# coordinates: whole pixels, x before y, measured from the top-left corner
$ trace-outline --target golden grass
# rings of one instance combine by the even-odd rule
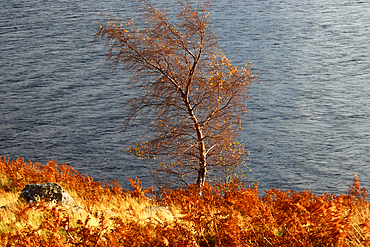
[[[25,162],[21,159],[12,162],[3,157],[0,161],[0,206],[6,206],[0,210],[0,246],[156,246],[366,246],[370,245],[370,206],[367,195],[367,190],[361,187],[356,176],[347,194],[337,196],[325,194],[317,195],[307,192],[283,191],[272,189],[266,192],[262,198],[258,196],[257,184],[254,188],[247,188],[235,181],[229,184],[213,186],[208,184],[203,187],[201,197],[196,186],[165,191],[160,200],[150,195],[150,190],[142,188],[139,180],[131,180],[132,191],[123,190],[115,181],[108,183],[99,183],[89,177],[81,175],[72,168],[64,164],[60,165],[53,161],[44,166],[31,162]],[[19,204],[17,199],[21,191],[28,183],[55,182],[62,186],[75,200],[82,209],[77,211],[41,203],[37,205]]]

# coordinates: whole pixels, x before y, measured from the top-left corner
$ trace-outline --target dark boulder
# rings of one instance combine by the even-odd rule
[[[65,207],[70,208],[75,207],[75,203],[73,198],[59,185],[54,183],[48,182],[49,183],[37,184],[28,184],[22,191],[20,195],[18,200],[23,202],[27,202],[31,204],[37,203],[43,200],[54,204],[58,204]]]

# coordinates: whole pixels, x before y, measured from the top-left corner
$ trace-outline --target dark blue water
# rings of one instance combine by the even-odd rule
[[[298,190],[309,189],[316,193],[332,192],[344,193],[357,172],[362,186],[370,188],[369,169],[370,151],[370,3],[363,1],[350,1],[280,0],[252,1],[221,0],[215,2],[210,12],[220,44],[225,53],[234,64],[241,66],[251,59],[264,85],[256,85],[250,90],[249,111],[241,138],[250,153],[250,177],[259,182],[261,191],[272,187]],[[104,65],[104,47],[101,43],[91,44],[97,30],[98,12],[136,17],[139,12],[134,1],[58,1],[8,0],[1,2],[0,35],[0,154],[15,160],[18,156],[44,164],[52,158],[61,163],[66,162],[77,170],[93,177],[97,180],[118,180],[123,187],[128,188],[127,177],[139,177],[147,187],[152,182],[145,165],[123,151],[124,144],[145,133],[146,129],[139,126],[124,133],[119,128],[124,118],[123,103],[132,93],[126,89],[129,76],[120,70],[112,73]],[[173,1],[152,1],[171,11],[176,6]]]

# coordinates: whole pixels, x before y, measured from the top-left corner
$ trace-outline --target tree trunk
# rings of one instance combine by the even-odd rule
[[[200,130],[198,131],[199,135],[198,135],[200,138],[199,148],[200,158],[200,162],[198,172],[197,185],[200,187],[204,186],[206,174],[207,171],[206,166],[207,166],[206,159],[206,151],[204,142],[203,137],[202,131]]]
[[[202,131],[202,127],[201,127],[190,103],[188,96],[188,94],[184,94],[182,90],[178,88],[183,97],[184,103],[187,109],[187,111],[193,122],[195,130],[197,134],[198,147],[199,155],[199,164],[198,173],[197,184],[200,188],[204,185],[207,169],[206,171],[207,161],[207,156],[203,133]]]
[[[203,185],[204,187],[206,172],[207,172],[206,167],[207,166],[201,166],[198,171],[197,185],[201,188]]]

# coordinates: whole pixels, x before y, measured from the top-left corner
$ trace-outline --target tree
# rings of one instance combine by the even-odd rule
[[[239,69],[231,64],[224,54],[218,50],[218,40],[212,31],[208,10],[211,2],[198,3],[194,6],[190,1],[178,1],[181,7],[174,22],[164,9],[158,9],[143,0],[143,19],[142,28],[135,27],[134,21],[109,17],[96,34],[96,40],[105,41],[108,48],[106,54],[107,60],[112,62],[111,67],[113,71],[120,65],[132,74],[132,82],[140,90],[136,97],[126,101],[128,116],[124,123],[126,127],[140,116],[152,116],[153,130],[154,136],[149,140],[139,140],[127,149],[138,157],[155,159],[158,165],[155,169],[156,174],[172,174],[187,184],[195,178],[199,187],[203,186],[206,178],[207,168],[220,169],[240,166],[247,155],[246,149],[236,140],[241,130],[241,116],[247,112],[245,102],[248,97],[248,90],[256,77],[251,71],[251,63]]]

